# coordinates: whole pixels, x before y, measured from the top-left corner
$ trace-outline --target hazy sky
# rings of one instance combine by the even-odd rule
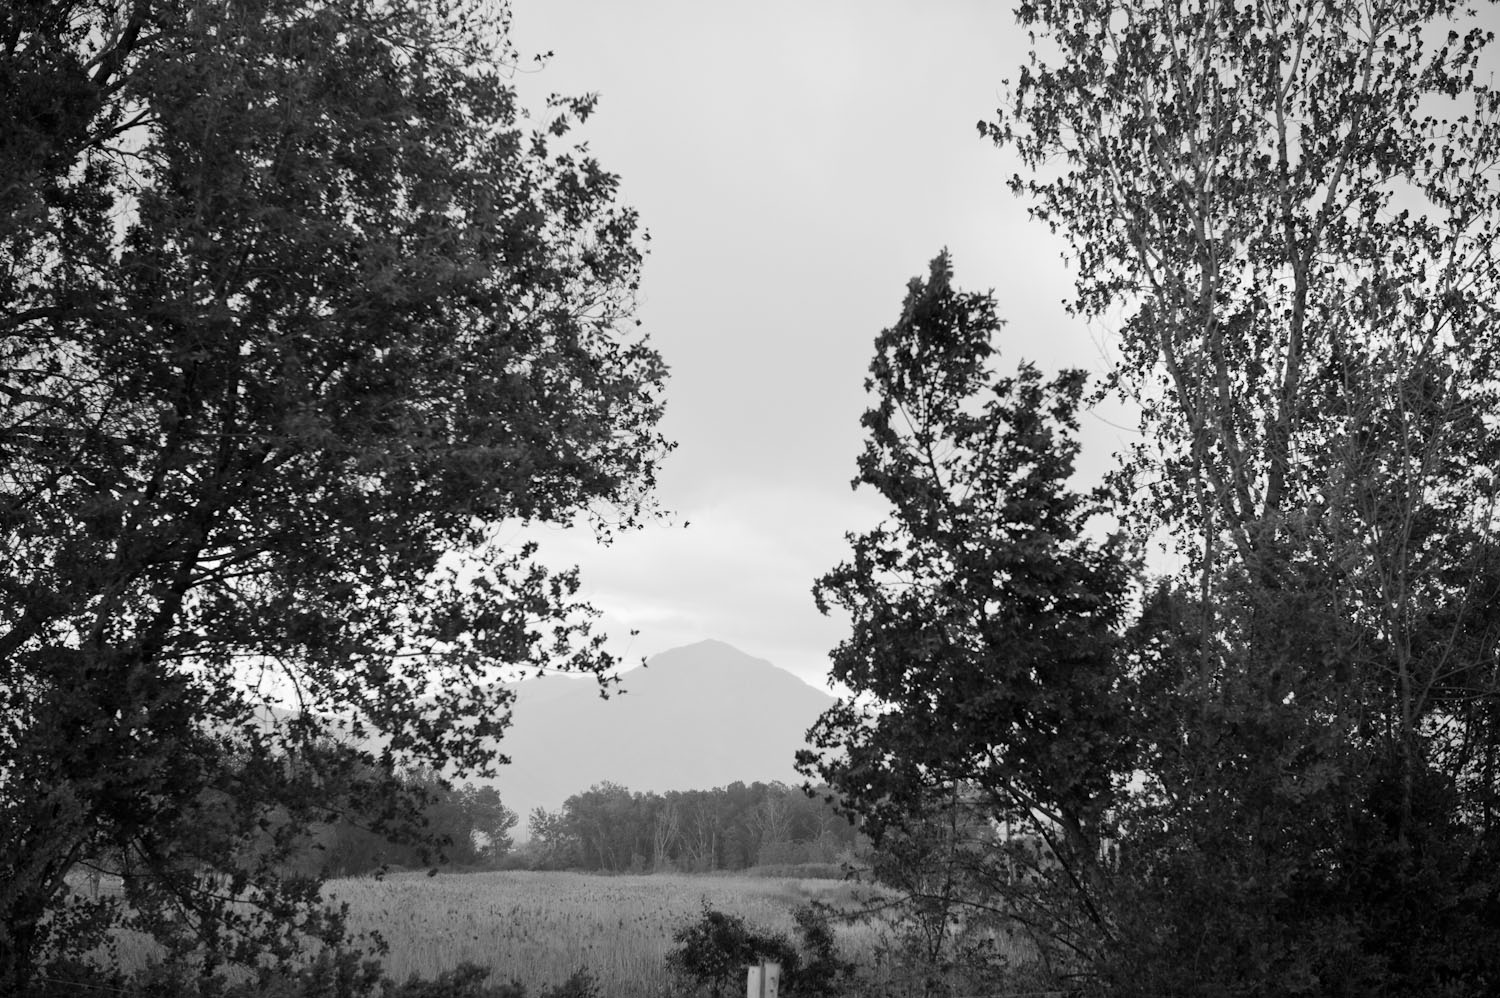
[[[849,488],[862,442],[863,381],[876,334],[896,321],[907,283],[944,246],[952,252],[959,287],[994,291],[1008,326],[1000,343],[1003,358],[1102,371],[1101,332],[1067,316],[1060,304],[1072,287],[1056,241],[1004,187],[1019,164],[979,136],[975,122],[992,117],[1006,80],[1015,78],[1029,44],[1004,3],[976,0],[761,0],[514,0],[513,38],[523,56],[552,49],[547,69],[517,78],[529,104],[551,93],[599,92],[601,105],[581,133],[604,166],[622,177],[622,200],[636,207],[651,237],[638,316],[671,368],[665,432],[680,444],[665,465],[659,497],[678,525],[649,527],[600,550],[584,537],[560,531],[542,537],[546,560],[583,566],[586,589],[615,638],[613,648],[633,660],[704,638],[719,638],[820,685],[845,624],[819,615],[809,594],[813,580],[846,555],[845,531],[872,525],[884,512],[878,496]],[[1128,434],[1094,416],[1084,416],[1085,462],[1099,470]]]

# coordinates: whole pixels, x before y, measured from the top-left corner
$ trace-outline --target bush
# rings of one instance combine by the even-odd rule
[[[539,998],[599,998],[598,982],[588,970],[580,968],[563,983],[543,993]]]
[[[694,994],[702,994],[706,988],[711,998],[721,998],[739,993],[748,966],[766,961],[779,963],[789,978],[795,973],[798,963],[798,952],[784,935],[753,932],[740,917],[714,910],[704,900],[700,919],[678,929],[673,937],[678,947],[667,956],[668,967]]]
[[[386,998],[525,998],[524,986],[514,982],[504,985],[490,985],[486,983],[489,973],[489,969],[470,963],[462,963],[455,969],[443,972],[435,979],[423,980],[414,976],[404,984],[394,987],[387,992]]]
[[[350,951],[319,955],[309,966],[294,971],[265,969],[254,980],[230,985],[220,975],[202,978],[180,963],[154,963],[133,975],[72,960],[43,966],[24,998],[97,998],[106,993],[123,998],[528,998],[522,983],[488,984],[490,969],[467,962],[430,980],[413,977],[401,985],[389,981],[378,964]],[[600,998],[597,980],[585,969],[580,969],[565,981],[540,993],[537,998]]]
[[[855,965],[838,957],[832,928],[821,910],[813,905],[803,905],[793,912],[800,948],[792,944],[785,935],[760,933],[749,928],[742,918],[712,909],[705,901],[700,919],[677,930],[673,937],[678,946],[667,958],[668,966],[690,992],[719,998],[740,994],[748,966],[773,961],[782,967],[782,991],[800,998],[835,998],[850,992]]]
[[[422,980],[414,977],[405,984],[387,991],[384,998],[528,998],[525,986],[518,982],[496,985],[486,984],[490,969],[469,963],[465,963],[433,980]],[[562,983],[542,992],[537,998],[600,998],[597,981],[588,970],[580,968]]]
[[[855,964],[838,958],[832,929],[827,919],[819,908],[813,905],[803,905],[795,910],[793,914],[802,950],[800,963],[792,969],[786,987],[800,998],[834,998],[849,991],[855,972]]]
[[[90,993],[100,995],[122,992],[128,993],[129,980],[117,970],[100,968],[74,958],[67,958],[45,964],[38,968],[28,990],[28,998],[71,998]]]

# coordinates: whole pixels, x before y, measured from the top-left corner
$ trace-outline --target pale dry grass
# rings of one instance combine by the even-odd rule
[[[584,968],[597,979],[603,998],[660,998],[674,993],[665,962],[675,930],[700,918],[703,904],[742,918],[754,930],[795,936],[792,911],[812,899],[847,904],[856,887],[839,881],[782,879],[749,876],[668,874],[604,876],[580,873],[518,871],[453,874],[395,873],[383,879],[355,878],[328,881],[323,894],[332,903],[348,903],[351,933],[378,932],[390,947],[382,961],[389,976],[400,983],[415,975],[429,980],[466,962],[489,968],[492,982],[520,981],[533,996]],[[836,931],[840,956],[858,965],[864,987],[884,995],[921,994],[926,968],[891,964],[889,926],[878,924],[840,925]],[[120,931],[114,937],[122,967],[138,970],[160,950],[145,936]],[[997,954],[1010,957],[1017,967],[1035,956],[1021,939],[997,938]],[[990,993],[987,987],[961,993]]]
[[[783,880],[748,877],[670,875],[602,876],[570,872],[510,872],[426,875],[418,873],[395,874],[379,881],[367,878],[330,881],[324,896],[349,905],[351,931],[378,931],[391,947],[384,966],[398,982],[414,974],[430,978],[465,961],[491,968],[493,981],[520,980],[532,992],[559,983],[581,967],[592,972],[609,998],[643,998],[671,993],[665,962],[675,929],[700,917],[703,899],[712,907],[742,917],[753,929],[793,935],[792,909],[809,899],[841,891],[839,882]],[[846,958],[862,959],[873,944],[872,932],[858,927],[840,931],[840,944]]]

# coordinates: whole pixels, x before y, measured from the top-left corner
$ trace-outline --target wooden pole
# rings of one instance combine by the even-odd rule
[[[780,964],[774,963],[764,963],[748,967],[747,984],[747,998],[777,998],[779,991]]]

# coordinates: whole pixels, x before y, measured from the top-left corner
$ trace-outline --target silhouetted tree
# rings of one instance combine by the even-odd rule
[[[125,857],[132,924],[203,947],[206,964],[288,954],[288,925],[335,937],[310,880],[277,874],[307,828],[358,804],[386,832],[421,816],[401,801],[400,768],[420,763],[462,776],[490,769],[509,713],[497,666],[557,666],[601,673],[610,666],[570,572],[547,573],[505,525],[590,518],[603,531],[639,517],[664,443],[656,432],[664,365],[627,322],[640,261],[633,213],[616,204],[616,179],[562,138],[593,101],[557,101],[554,120],[528,123],[517,109],[505,6],[482,2],[108,0],[104,2],[0,4],[0,614],[0,993],[21,994],[37,958],[66,948],[63,876],[78,858],[112,848]],[[381,748],[334,755],[317,748],[329,732],[378,737]]]
[[[853,538],[854,558],[819,580],[814,593],[825,612],[836,606],[850,616],[853,634],[834,651],[832,677],[854,692],[827,711],[808,734],[813,747],[799,754],[801,766],[825,778],[878,844],[924,820],[933,806],[963,789],[971,808],[991,821],[1016,825],[1048,839],[1076,888],[1062,908],[1014,890],[1010,902],[1026,908],[1040,946],[1094,953],[1109,940],[1113,926],[1096,857],[1136,755],[1128,690],[1116,658],[1133,572],[1118,538],[1095,539],[1088,527],[1101,505],[1070,489],[1083,375],[1067,371],[1049,383],[1027,364],[1014,376],[997,373],[993,339],[1001,327],[991,297],[953,289],[949,259],[934,259],[927,279],[911,281],[899,323],[879,335],[867,385],[877,403],[862,419],[869,435],[857,483],[876,487],[895,511],[891,522]],[[942,904],[959,904],[956,890]]]
[[[1500,908],[1494,813],[1500,672],[1495,502],[1500,449],[1492,424],[1500,407],[1494,313],[1500,281],[1492,231],[1500,221],[1499,100],[1480,67],[1492,35],[1457,3],[1194,3],[1022,4],[1021,19],[1056,56],[1035,56],[988,133],[1017,152],[1029,170],[1012,184],[1067,241],[1076,265],[1076,311],[1118,325],[1113,383],[1143,409],[1142,437],[1117,478],[1117,512],[1142,536],[1169,537],[1184,568],[1150,589],[1127,662],[1142,691],[1142,789],[1121,813],[1131,865],[1116,987],[1144,994],[1224,987],[1317,993],[1484,994],[1500,986],[1500,963],[1478,940]]]
[[[1026,168],[1011,184],[1067,242],[1077,278],[1076,313],[1116,326],[1118,362],[1103,385],[1141,408],[1144,432],[1103,495],[1088,501],[1068,489],[1081,376],[1001,375],[991,367],[996,324],[987,300],[950,291],[944,261],[912,288],[901,322],[878,341],[860,478],[891,500],[892,523],[854,538],[854,558],[818,583],[819,598],[850,613],[853,632],[834,654],[834,676],[855,691],[815,727],[823,771],[876,833],[908,834],[943,788],[972,787],[1001,828],[1029,824],[1051,856],[1039,882],[1001,887],[1002,909],[1031,929],[1057,970],[1114,994],[1485,995],[1500,987],[1500,964],[1487,940],[1500,913],[1496,812],[1500,642],[1495,517],[1500,455],[1494,307],[1500,288],[1493,232],[1500,220],[1500,96],[1476,80],[1489,35],[1452,3],[1085,3],[1021,3],[1038,48],[987,134],[1018,152]],[[1122,552],[1164,540],[1181,567],[1136,581]],[[1112,517],[1129,544],[1085,526],[1091,508]]]

